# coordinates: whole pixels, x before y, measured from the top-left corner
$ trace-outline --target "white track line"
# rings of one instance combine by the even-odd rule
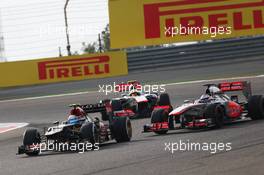
[[[0,123],[0,134],[13,130],[18,129],[24,127],[28,125],[28,123]]]
[[[256,76],[249,76],[239,77],[223,78],[214,79],[206,80],[201,80],[191,81],[181,82],[175,83],[163,84],[167,86],[178,85],[182,85],[189,84],[202,83],[216,81],[226,81],[230,80],[243,79],[249,79],[260,78],[264,78],[264,75],[258,75]]]
[[[216,81],[225,81],[239,79],[249,79],[260,78],[264,78],[264,75],[258,75],[254,76],[248,76],[240,77],[222,78],[215,79],[201,80],[189,81],[174,83],[162,84],[167,86],[180,85],[191,84],[200,83]],[[48,98],[63,97],[70,96],[81,95],[93,93],[97,93],[99,91],[87,91],[85,92],[67,93],[65,94],[51,95],[35,97],[22,98],[18,99],[4,100],[0,101],[0,103],[9,102],[14,102],[30,100],[44,99]]]
[[[63,97],[69,96],[82,95],[91,93],[95,93],[99,91],[87,91],[85,92],[69,93],[64,94],[50,95],[45,96],[33,97],[21,98],[17,99],[5,100],[1,100],[0,103],[7,102],[15,102],[22,101],[31,100],[44,99],[48,98]]]

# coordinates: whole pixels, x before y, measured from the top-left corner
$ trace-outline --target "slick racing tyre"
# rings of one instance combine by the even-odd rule
[[[163,109],[157,109],[153,110],[151,117],[151,121],[152,125],[154,123],[160,123],[168,121],[168,113]],[[159,131],[153,131],[157,134],[165,134],[169,131],[167,130],[163,130]]]
[[[108,116],[107,111],[103,111],[102,113],[101,111],[102,120],[104,121],[108,121],[109,119],[109,114]],[[106,99],[101,102],[104,104],[105,104],[108,103],[106,104],[110,103],[110,100],[109,99]]]
[[[111,129],[111,133],[112,131],[113,136],[118,143],[121,142],[127,142],[131,140],[132,134],[132,127],[130,119],[127,117],[123,117],[121,118],[115,119],[112,124]]]
[[[216,104],[210,104],[210,105],[206,107],[205,112],[205,118],[211,118],[213,123],[214,123],[215,128],[221,128],[223,126],[224,118],[224,112],[222,107]]]
[[[168,115],[166,111],[164,109],[160,108],[158,109],[154,109],[151,116],[151,123],[159,123],[168,121]]]
[[[253,95],[255,96],[251,96],[248,101],[248,114],[251,119],[255,120],[260,119],[264,119],[264,99],[262,95]]]
[[[106,111],[102,111],[104,112],[101,112],[102,120],[104,121],[108,121],[109,120],[109,116]]]
[[[163,93],[161,94],[160,95],[158,101],[158,105],[161,106],[170,106],[171,104],[169,96],[167,93]]]
[[[111,103],[113,113],[115,111],[119,111],[123,110],[122,104],[121,104],[120,100],[112,100]]]
[[[23,145],[26,147],[27,146],[40,144],[41,143],[41,139],[40,134],[37,130],[38,129],[27,129],[24,134],[23,139]],[[32,152],[27,152],[25,153],[29,156],[35,156],[39,154],[40,152],[40,150],[35,150]]]
[[[99,131],[95,124],[91,122],[87,123],[84,123],[81,128],[80,131],[82,139],[89,141],[92,144],[99,143]]]

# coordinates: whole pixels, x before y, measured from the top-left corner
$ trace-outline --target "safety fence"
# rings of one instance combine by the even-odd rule
[[[195,66],[203,64],[204,65],[214,63],[216,64],[225,61],[235,62],[244,61],[249,61],[255,59],[264,59],[264,37],[257,37],[245,38],[211,41],[206,42],[188,45],[181,46],[177,46],[161,48],[149,49],[138,51],[131,51],[127,53],[128,57],[128,62],[129,72],[137,72],[153,70],[158,69],[165,69],[171,67],[175,68],[187,66]]]

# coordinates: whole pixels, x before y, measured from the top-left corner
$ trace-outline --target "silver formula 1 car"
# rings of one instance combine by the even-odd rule
[[[199,99],[191,101],[187,100],[181,105],[173,109],[169,106],[162,106],[158,107],[152,112],[151,123],[144,126],[144,132],[154,132],[158,134],[166,134],[170,130],[186,128],[203,128],[208,127],[221,128],[224,123],[232,122],[238,120],[248,118],[255,120],[260,119],[264,119],[264,97],[261,95],[252,95],[251,88],[251,83],[244,81],[240,82],[232,82],[216,84],[206,84],[206,91]],[[242,92],[242,96],[233,93],[241,91]],[[231,96],[229,96],[225,93],[231,93]]]

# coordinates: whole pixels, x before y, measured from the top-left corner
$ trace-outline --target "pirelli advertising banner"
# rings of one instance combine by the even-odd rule
[[[0,87],[5,87],[27,85],[60,82],[64,81],[81,80],[88,79],[103,78],[124,75],[128,74],[127,58],[125,52],[108,52],[110,53],[96,54],[91,54],[87,55],[66,57],[58,58],[42,59],[29,61],[20,61],[14,62],[0,63]]]
[[[110,21],[111,43],[111,48],[120,48],[144,45],[156,45],[168,43],[205,40],[218,39],[233,37],[264,34],[264,0],[109,0]]]

